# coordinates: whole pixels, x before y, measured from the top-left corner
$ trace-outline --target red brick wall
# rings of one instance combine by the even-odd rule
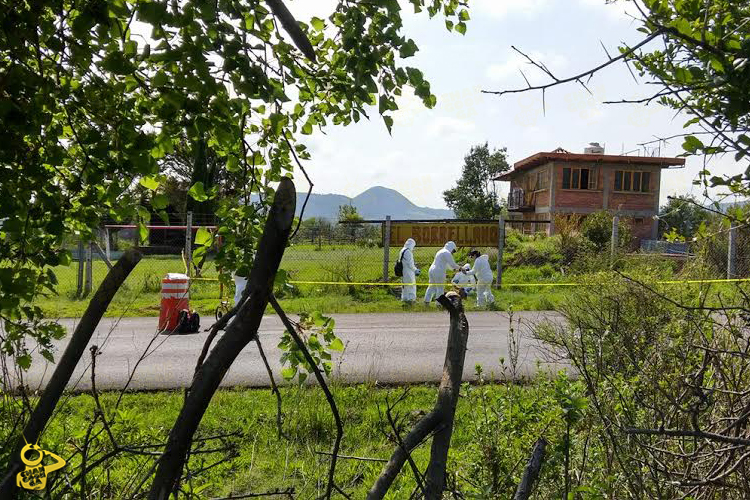
[[[609,203],[609,208],[615,210],[619,209],[626,210],[652,210],[656,214],[656,206],[660,183],[660,170],[657,168],[639,168],[631,170],[649,171],[651,173],[650,178],[649,193],[637,193],[615,192],[615,171],[624,167],[610,168],[610,175],[609,186],[610,190]]]
[[[581,167],[584,165],[574,164],[567,165],[563,163],[556,163],[554,167],[556,171],[555,174],[555,207],[600,209],[603,208],[603,194],[601,190],[602,182],[602,168],[598,169],[598,173],[597,190],[593,190],[563,189],[563,169],[565,166],[576,167]]]
[[[535,207],[544,207],[549,206],[549,190],[543,190],[545,191],[540,191],[535,194]]]

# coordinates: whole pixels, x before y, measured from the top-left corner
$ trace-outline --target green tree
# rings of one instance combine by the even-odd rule
[[[356,241],[357,233],[361,230],[363,226],[360,222],[365,219],[358,213],[356,206],[351,205],[339,205],[338,219],[343,232],[354,242]]]
[[[26,339],[37,341],[41,353],[51,359],[51,339],[65,334],[62,326],[45,320],[35,302],[56,290],[55,266],[71,263],[71,254],[62,247],[65,234],[91,239],[103,216],[140,223],[144,240],[150,212],[133,197],[132,185],[139,183],[150,192],[150,207],[165,210],[169,199],[159,188],[165,177],[159,163],[184,138],[192,144],[201,140],[221,159],[228,183],[236,188],[235,196],[217,201],[216,210],[224,243],[217,256],[221,268],[248,272],[274,185],[310,156],[298,139],[330,124],[347,125],[369,115],[374,104],[390,132],[398,97],[407,86],[430,108],[437,101],[421,71],[402,63],[417,52],[417,44],[403,33],[401,5],[395,0],[360,2],[342,0],[328,18],[315,17],[308,23],[296,22],[281,0],[186,0],[178,3],[165,0],[40,0],[32,2],[1,2],[0,7],[0,211],[0,318],[3,322],[0,350],[14,356],[22,368],[30,365]],[[447,29],[465,33],[468,14],[458,0],[410,0],[415,11],[445,16]],[[198,204],[216,197],[217,192],[196,181],[187,192]],[[147,38],[133,34],[133,21],[146,28]],[[250,204],[253,193],[261,200]]]
[[[689,239],[696,235],[701,225],[706,223],[710,217],[710,212],[698,204],[693,196],[679,196],[677,197],[670,197],[666,205],[661,207],[659,217],[659,233],[660,237],[667,233],[674,231],[681,236]]]
[[[487,143],[482,145],[472,146],[469,152],[464,158],[461,176],[454,187],[443,192],[443,197],[448,207],[453,210],[457,218],[468,219],[492,219],[498,216],[502,208],[495,184],[492,179],[509,170],[506,148],[496,149],[491,152]]]

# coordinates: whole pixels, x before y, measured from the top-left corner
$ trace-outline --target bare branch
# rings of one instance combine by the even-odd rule
[[[548,73],[551,78],[553,78],[553,82],[544,85],[532,86],[526,88],[495,91],[482,90],[481,93],[494,94],[500,96],[506,94],[519,93],[536,90],[545,90],[552,87],[572,82],[582,83],[582,79],[588,76],[592,76],[600,70],[613,64],[621,60],[625,60],[639,49],[661,35],[662,31],[656,31],[642,40],[642,41],[626,50],[616,57],[609,60],[595,67],[573,76],[563,79],[559,79]],[[536,67],[543,68],[539,63],[531,61]],[[519,51],[517,51],[527,57],[526,55]]]

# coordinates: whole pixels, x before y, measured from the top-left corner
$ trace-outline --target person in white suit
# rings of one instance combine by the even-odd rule
[[[456,244],[452,241],[448,241],[443,248],[436,253],[434,260],[429,269],[428,275],[430,284],[426,291],[424,299],[425,304],[428,304],[437,297],[443,294],[444,290],[444,285],[446,278],[446,273],[448,269],[459,270],[463,269],[454,260],[452,255],[457,249]]]
[[[491,288],[494,277],[489,261],[489,255],[483,254],[476,250],[472,250],[469,254],[469,258],[473,259],[474,263],[472,269],[466,272],[467,275],[475,276],[477,280],[476,290],[477,298],[477,305],[482,306],[486,304],[490,304],[494,302],[494,296],[492,293]]]
[[[405,243],[399,254],[399,259],[402,264],[402,284],[403,282],[401,297],[402,302],[412,302],[416,301],[416,277],[421,271],[415,266],[413,251],[416,245],[415,239],[408,238]]]
[[[471,269],[471,264],[465,264],[461,272],[457,272],[454,276],[451,282],[456,286],[463,289],[467,295],[473,293],[476,280],[474,276],[467,274]]]

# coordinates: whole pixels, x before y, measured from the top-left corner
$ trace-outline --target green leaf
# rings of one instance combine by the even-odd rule
[[[281,373],[283,378],[286,380],[292,380],[296,374],[298,370],[294,367],[285,367],[287,368],[283,368]]]
[[[312,17],[310,21],[311,26],[317,31],[323,31],[325,24],[323,20],[319,18],[315,17]]]
[[[456,31],[463,35],[465,35],[466,31],[467,28],[465,23],[463,22],[459,22],[455,27]]]
[[[344,345],[340,338],[336,337],[328,346],[329,350],[334,351],[343,351],[344,347]]]
[[[694,153],[698,150],[704,147],[703,143],[695,136],[690,135],[686,136],[682,145],[684,150],[690,153]]]
[[[151,81],[152,85],[156,87],[162,87],[168,83],[168,78],[165,72],[163,71],[158,71],[154,76]]]
[[[24,354],[24,355],[16,357],[16,362],[19,367],[24,370],[28,370],[31,364],[32,359],[30,355],[28,354]]]
[[[139,180],[139,184],[148,189],[154,191],[159,187],[159,181],[153,177],[147,176],[148,177],[143,177]]]
[[[198,202],[202,202],[208,200],[208,196],[205,192],[203,182],[197,182],[189,189],[188,193],[194,200]]]
[[[166,208],[169,203],[169,199],[164,193],[160,193],[153,196],[151,201],[151,205],[154,209],[159,210]]]
[[[200,227],[196,233],[195,240],[195,245],[206,246],[211,246],[213,243],[213,236],[210,231],[203,227]]]
[[[141,222],[141,223],[138,224],[139,236],[139,240],[141,245],[147,243],[149,231],[145,224]]]
[[[401,58],[407,58],[413,56],[418,50],[416,43],[412,39],[408,39],[399,49],[399,54]]]
[[[390,135],[392,133],[393,119],[391,116],[383,116],[383,119],[388,130]]]

